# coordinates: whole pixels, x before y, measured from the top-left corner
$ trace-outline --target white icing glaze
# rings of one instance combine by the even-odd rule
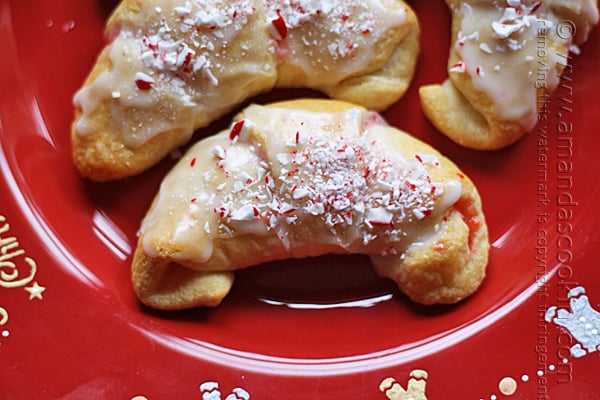
[[[272,29],[274,38],[278,43],[278,53],[283,62],[301,70],[307,86],[317,88],[335,84],[352,75],[363,71],[373,57],[373,53],[377,42],[386,31],[402,26],[406,22],[407,10],[396,3],[377,0],[266,0],[267,19],[274,25],[284,23],[286,28]],[[281,34],[285,36],[284,42]]]
[[[243,112],[242,128],[234,122],[230,132],[222,133],[194,146],[164,181],[154,207],[142,223],[143,245],[147,254],[155,257],[157,245],[162,239],[178,250],[175,259],[200,263],[208,261],[213,251],[213,239],[248,235],[261,237],[288,252],[306,247],[308,241],[320,243],[345,251],[364,253],[402,253],[410,244],[427,242],[439,236],[444,213],[461,197],[462,186],[459,180],[433,181],[427,170],[441,168],[439,160],[434,155],[418,154],[409,160],[401,155],[387,139],[387,128],[377,114],[354,109],[343,112],[328,113],[250,106]]]
[[[375,46],[385,31],[402,25],[406,18],[406,10],[386,0],[238,0],[234,1],[216,0],[149,0],[141,3],[139,14],[117,17],[107,29],[113,33],[111,42],[104,53],[111,68],[101,74],[77,93],[73,101],[82,111],[76,126],[77,134],[84,135],[99,129],[111,129],[119,134],[127,146],[135,148],[165,130],[177,131],[185,139],[192,135],[193,129],[205,125],[243,101],[250,94],[270,89],[276,84],[277,62],[286,62],[304,71],[304,86],[317,88],[330,85],[367,68]],[[110,117],[109,127],[98,127],[94,117],[98,109],[105,106]],[[276,24],[283,31],[285,38],[275,29]],[[272,22],[280,17],[279,24]]]
[[[74,101],[83,111],[77,126],[79,135],[89,134],[93,113],[103,103],[107,102],[111,114],[117,114],[110,121],[110,127],[118,132],[127,146],[137,147],[164,130],[179,130],[189,137],[196,125],[203,125],[240,103],[247,94],[241,88],[257,91],[274,86],[276,71],[267,41],[253,40],[240,34],[244,28],[251,30],[260,22],[256,9],[260,2],[249,0],[231,2],[215,0],[200,1],[150,0],[142,3],[140,12],[133,17],[134,21],[118,21],[116,35],[106,50],[112,68],[102,73],[97,79],[81,89],[76,95]]]
[[[557,35],[556,28],[560,20],[554,13],[551,2],[541,2],[514,0],[495,2],[474,1],[462,4],[461,9],[455,9],[462,19],[461,30],[455,43],[455,48],[462,61],[449,67],[449,73],[469,73],[475,87],[484,92],[495,103],[495,114],[501,119],[522,122],[523,127],[528,130],[532,129],[537,120],[537,89],[543,88],[552,91],[558,84],[559,80],[557,64],[565,64],[567,54],[559,54],[549,46],[549,43],[563,43],[567,49],[573,38],[562,38]],[[569,6],[579,9],[588,21],[598,21],[597,8],[588,0],[560,2],[563,7]]]

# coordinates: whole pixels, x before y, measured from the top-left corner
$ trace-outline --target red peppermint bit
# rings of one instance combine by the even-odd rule
[[[476,73],[477,75],[481,75],[482,71],[481,67],[479,66],[477,66],[476,69]]]
[[[291,190],[292,195],[297,189],[297,185],[294,185]]]
[[[253,214],[255,217],[259,217],[260,216],[260,212],[258,208],[255,206],[253,206]]]
[[[421,155],[416,154],[415,157],[420,163],[423,163],[423,161],[421,157],[419,156]]]
[[[146,81],[141,79],[137,79],[136,81],[135,79],[135,83],[138,88],[138,89],[146,91],[151,89],[153,86],[153,82]]]
[[[282,212],[283,215],[288,215],[293,213],[298,209],[293,207],[292,207],[287,209]]]
[[[154,51],[158,50],[158,43],[154,43],[150,42],[149,38],[146,35],[143,39],[144,44],[147,45],[148,48]]]
[[[236,19],[237,15],[237,10],[234,10],[232,17],[232,19]]]
[[[196,203],[197,199],[198,198],[192,198],[191,201],[191,203]]]
[[[433,210],[429,209],[423,211],[423,214],[425,218],[430,216],[432,214]]]
[[[369,176],[371,172],[370,168],[368,166],[365,170],[364,174],[363,175],[364,179],[367,179]]]
[[[351,212],[346,212],[343,216],[347,224],[352,224],[353,221],[352,214]]]
[[[289,177],[291,177],[298,174],[299,170],[300,169],[295,169],[293,170],[288,172],[287,175]]]
[[[196,158],[193,158],[190,162],[190,166],[193,167],[196,165]]]
[[[240,135],[244,126],[244,120],[236,122],[233,126],[229,134],[229,138],[232,142],[233,141]]]
[[[352,192],[347,192],[346,194],[346,198],[351,199],[352,199],[354,195],[353,194]]]
[[[369,220],[368,223],[373,226],[378,227],[393,227],[393,223],[392,222],[382,221]]]
[[[226,210],[224,207],[219,207],[221,208],[214,208],[214,212],[221,218],[223,219],[227,215]]]
[[[189,65],[192,60],[193,54],[192,52],[187,52],[183,62],[183,65],[187,66],[188,65]]]
[[[434,250],[439,252],[444,250],[445,248],[445,247],[444,243],[438,242],[434,245]]]
[[[465,178],[464,174],[463,174],[459,172],[456,174],[461,180],[464,179],[465,179]]]
[[[435,194],[436,190],[436,186],[432,186],[431,189],[430,194],[433,195]]]
[[[278,35],[280,40],[285,40],[287,36],[288,32],[287,26],[284,19],[283,18],[279,13],[277,18],[271,21],[272,26],[274,27]]]
[[[531,15],[535,13],[539,8],[542,5],[541,2],[535,2],[533,6],[529,13]]]
[[[299,135],[299,131],[297,131],[295,135],[295,144],[298,145],[300,140]]]
[[[460,61],[453,65],[450,69],[451,72],[466,72],[467,70],[467,66],[464,62]]]
[[[363,30],[362,33],[362,34],[366,35],[371,33],[371,29],[367,28]]]
[[[409,187],[412,191],[416,190],[416,185],[412,183],[408,182],[410,181],[405,180],[404,183],[407,187]]]
[[[349,16],[345,14],[341,16],[342,21],[346,22],[349,18]]]

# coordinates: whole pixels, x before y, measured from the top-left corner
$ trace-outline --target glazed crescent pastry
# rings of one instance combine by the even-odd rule
[[[532,130],[539,119],[547,118],[547,106],[551,93],[556,89],[564,69],[569,63],[569,53],[580,53],[577,46],[583,43],[598,20],[597,0],[548,0],[544,1],[516,0],[485,1],[481,0],[461,1],[445,0],[452,12],[452,44],[448,63],[449,77],[443,84],[428,85],[420,88],[421,103],[426,116],[441,132],[460,145],[479,150],[494,150],[510,145]]]
[[[353,102],[375,110],[384,109],[399,99],[405,92],[412,78],[419,48],[419,26],[414,12],[401,0],[189,0],[123,0],[108,21],[106,30],[109,43],[103,50],[85,83],[74,99],[76,114],[72,129],[73,154],[75,163],[82,175],[100,181],[122,178],[142,172],[188,141],[196,129],[207,126],[252,96],[276,88],[312,88],[335,98]]]
[[[379,114],[348,103],[331,100],[302,99],[263,106],[251,104],[237,116],[230,128],[195,144],[165,178],[142,224],[132,267],[132,280],[135,291],[142,302],[156,309],[178,309],[219,304],[233,284],[233,271],[274,260],[343,253],[368,254],[377,273],[396,282],[401,291],[418,303],[456,303],[474,292],[484,278],[489,249],[487,229],[479,196],[473,183],[452,163],[429,146],[386,123]]]

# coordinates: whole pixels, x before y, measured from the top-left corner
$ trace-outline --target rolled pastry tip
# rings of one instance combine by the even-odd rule
[[[556,89],[572,55],[579,52],[579,46],[584,43],[598,21],[597,0],[547,1],[524,1],[520,0],[492,2],[446,0],[452,14],[452,36],[448,68],[449,77],[441,84],[432,84],[421,87],[419,91],[423,110],[427,117],[438,130],[460,145],[479,150],[496,150],[513,144],[533,129],[538,121],[547,118],[549,98]]]

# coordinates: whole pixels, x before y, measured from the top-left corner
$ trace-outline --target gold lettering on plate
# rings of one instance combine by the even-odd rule
[[[32,258],[28,257],[23,249],[21,249],[17,238],[13,236],[7,236],[10,230],[10,226],[4,216],[0,214],[0,287],[9,288],[22,287],[32,282],[37,272],[37,264]],[[21,276],[22,270],[19,269],[17,263],[20,259],[26,264],[28,272],[27,276]]]
[[[0,326],[1,326],[5,325],[8,321],[8,313],[4,308],[0,307]]]
[[[47,289],[34,281],[38,269],[37,264],[34,259],[28,256],[25,250],[21,248],[18,239],[14,236],[10,235],[10,226],[5,216],[0,213],[0,288],[10,289],[23,287],[25,291],[29,293],[29,300],[37,299],[42,300],[42,293]],[[0,306],[0,327],[6,325],[9,320],[9,314],[6,308]],[[1,337],[5,338],[9,336],[9,330],[4,330],[0,332]]]

